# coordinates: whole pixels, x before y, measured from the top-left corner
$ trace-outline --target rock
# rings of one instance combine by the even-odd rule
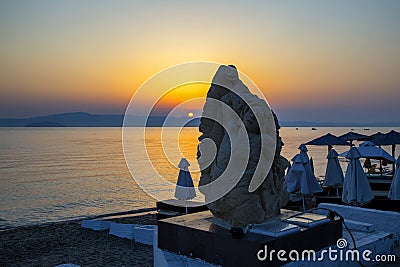
[[[242,226],[261,223],[280,214],[280,209],[289,199],[288,194],[283,188],[285,170],[289,165],[289,161],[280,155],[283,143],[279,134],[280,127],[276,116],[269,108],[265,101],[252,94],[239,78],[235,67],[222,65],[218,70],[209,89],[200,122],[199,129],[202,134],[199,138],[198,157],[201,173],[199,189],[205,196],[207,202],[211,202],[208,206],[214,216],[233,226]],[[224,196],[222,187],[231,186]],[[227,178],[223,183],[217,183],[222,177]],[[222,194],[222,197],[215,198],[215,194]],[[209,145],[211,140],[215,146]],[[241,170],[240,165],[244,166]]]

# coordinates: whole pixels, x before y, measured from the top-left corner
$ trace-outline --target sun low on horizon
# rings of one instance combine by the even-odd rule
[[[167,93],[161,94],[156,102],[152,107],[151,110],[150,116],[166,116],[172,112],[177,116],[185,116],[192,117],[196,114],[200,113],[205,102],[207,93],[211,83],[192,83],[178,86],[167,91]],[[159,91],[155,89],[152,93],[156,93]]]

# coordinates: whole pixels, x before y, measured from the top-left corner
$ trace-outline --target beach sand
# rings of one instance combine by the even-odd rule
[[[35,226],[20,227],[2,231],[0,231],[0,266],[54,266],[67,263],[71,263],[82,266],[153,266],[153,247],[111,235],[106,231],[97,231],[81,228],[81,220],[64,222],[44,224]],[[137,215],[133,217],[113,218],[112,221],[120,223],[151,224],[157,224],[155,212],[142,215]],[[396,262],[379,265],[389,267],[398,266],[400,251],[398,247],[394,252],[397,258]]]
[[[81,228],[81,220],[77,221],[43,224],[42,225],[21,227],[5,230],[0,232],[0,266],[55,266],[60,264],[71,263],[82,266],[153,266],[153,247],[129,240],[109,235],[108,230],[104,231],[97,231]],[[156,224],[156,217],[154,213],[132,217],[120,218],[111,220],[120,223]]]

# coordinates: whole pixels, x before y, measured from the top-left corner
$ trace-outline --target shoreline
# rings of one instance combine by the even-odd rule
[[[61,264],[72,263],[81,266],[153,266],[153,250],[152,246],[145,245],[131,240],[117,237],[109,234],[109,230],[97,231],[86,229],[81,227],[81,219],[35,225],[25,226],[19,226],[0,231],[0,266],[55,266]],[[144,212],[132,216],[109,218],[103,218],[105,219],[120,223],[152,224],[153,225],[157,223],[156,217],[155,213]]]
[[[96,215],[90,216],[86,216],[71,218],[66,218],[59,221],[42,222],[32,223],[21,225],[16,225],[6,224],[2,225],[2,223],[6,223],[9,221],[1,219],[0,220],[0,233],[4,231],[5,231],[13,229],[34,226],[44,226],[49,224],[53,224],[79,221],[86,220],[101,219],[106,220],[109,218],[116,218],[121,217],[119,218],[130,216],[135,216],[139,215],[143,213],[150,213],[155,211],[157,210],[156,206],[151,208],[143,208],[134,210],[126,211],[111,213]]]

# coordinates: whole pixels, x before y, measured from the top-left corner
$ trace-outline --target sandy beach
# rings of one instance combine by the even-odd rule
[[[108,230],[104,231],[97,231],[81,228],[81,220],[39,225],[35,226],[20,227],[6,230],[0,232],[0,266],[55,266],[60,264],[71,263],[82,266],[153,266],[153,253],[152,246],[142,244],[129,240],[109,235]],[[145,214],[139,216],[120,218],[111,220],[120,223],[156,224],[156,219],[155,214]]]

